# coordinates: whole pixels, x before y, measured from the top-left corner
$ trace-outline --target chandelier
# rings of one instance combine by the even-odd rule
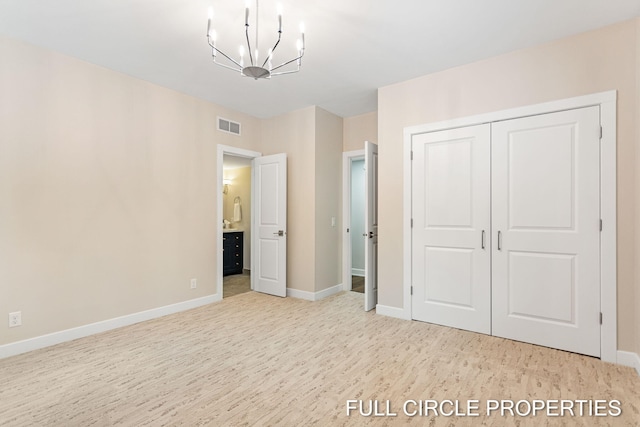
[[[246,49],[248,53],[248,61],[245,65],[245,48],[242,44],[239,49],[239,60],[235,59],[220,49],[217,45],[217,32],[212,28],[213,8],[209,8],[209,15],[207,27],[207,41],[212,50],[212,55],[214,63],[228,69],[238,72],[243,76],[255,78],[255,80],[264,78],[268,79],[273,76],[296,73],[300,70],[302,57],[304,56],[305,48],[304,23],[300,24],[301,37],[296,44],[297,54],[295,58],[283,62],[273,67],[274,52],[281,42],[282,32],[282,7],[278,5],[277,15],[278,19],[277,38],[273,47],[268,50],[266,57],[262,63],[259,62],[258,17],[258,0],[255,1],[255,42],[252,50],[250,30],[250,14],[249,1],[247,1],[245,9],[245,27]],[[218,60],[220,56],[224,58],[222,63]],[[286,67],[294,62],[294,66]]]

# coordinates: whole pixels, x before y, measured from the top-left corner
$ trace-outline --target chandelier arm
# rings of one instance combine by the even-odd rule
[[[249,29],[249,25],[247,24],[245,25],[246,29],[246,32],[245,30],[247,45],[249,52],[249,56],[251,65],[254,66],[254,62],[252,54],[252,52],[249,35],[248,33]]]
[[[303,49],[301,54],[297,57],[279,65],[276,67],[272,68],[272,71],[274,71],[295,61],[297,61],[301,59],[304,55],[304,49]],[[280,74],[282,73],[277,73]]]
[[[277,40],[275,44],[271,50],[271,55],[275,51],[281,40],[281,32],[279,32],[278,40]],[[269,56],[270,58],[269,54],[262,65],[262,69],[266,65],[269,60]]]
[[[297,69],[288,71],[284,71],[276,73],[271,73],[271,76],[275,76],[289,74],[297,73],[300,71],[300,67],[297,67]]]
[[[214,58],[214,63],[219,66],[223,67],[236,72],[240,72],[242,75],[242,69],[233,67],[219,62]]]
[[[258,40],[259,32],[259,0],[256,0],[256,11],[255,16],[256,14],[255,21],[256,30],[255,33],[255,45],[256,51],[257,53],[259,49],[259,38]],[[258,61],[258,57],[257,56],[258,54],[256,53],[256,61]],[[252,64],[253,66],[253,61]]]
[[[233,69],[236,71],[241,71],[242,69],[242,65],[230,57],[222,51],[214,46],[209,40],[209,44],[212,49],[216,52],[220,54],[239,67],[239,69],[235,69],[232,67],[228,67],[227,65],[227,68]],[[218,65],[225,66],[222,63],[215,61],[215,57],[213,54],[214,62]]]

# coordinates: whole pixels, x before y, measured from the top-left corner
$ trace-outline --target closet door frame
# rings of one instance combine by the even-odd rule
[[[412,170],[411,149],[413,135],[501,121],[592,106],[600,106],[600,122],[602,129],[600,152],[600,208],[603,225],[600,242],[600,291],[602,319],[601,332],[601,360],[618,364],[617,333],[617,267],[616,176],[616,110],[617,94],[615,90],[572,98],[441,122],[408,127],[404,129],[403,164],[403,308],[396,316],[406,319],[411,319],[412,247],[411,219],[412,205]]]

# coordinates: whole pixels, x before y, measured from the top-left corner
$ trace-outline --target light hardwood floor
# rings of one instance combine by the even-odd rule
[[[640,377],[630,368],[604,363],[598,359],[424,323],[395,319],[363,311],[363,294],[343,292],[317,302],[280,298],[249,292],[210,305],[44,349],[0,361],[0,426],[152,426],[175,425],[247,426],[418,425],[494,425],[498,426],[579,425],[636,426],[640,421]],[[619,418],[569,417],[562,418],[478,417],[421,417],[365,418],[356,414],[346,417],[346,399],[390,400],[396,412],[407,399],[479,399],[619,399],[622,403],[622,414]]]

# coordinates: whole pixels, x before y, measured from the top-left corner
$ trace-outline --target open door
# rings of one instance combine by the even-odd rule
[[[269,155],[253,159],[254,186],[253,201],[254,212],[252,240],[252,272],[253,290],[260,292],[282,297],[286,297],[286,251],[287,243],[286,228],[287,188],[287,173],[286,154]]]
[[[377,269],[378,247],[378,213],[377,204],[378,180],[377,176],[378,162],[378,148],[376,144],[366,141],[365,146],[365,232],[364,236],[366,240],[365,247],[365,311],[369,311],[376,307],[377,301]]]

